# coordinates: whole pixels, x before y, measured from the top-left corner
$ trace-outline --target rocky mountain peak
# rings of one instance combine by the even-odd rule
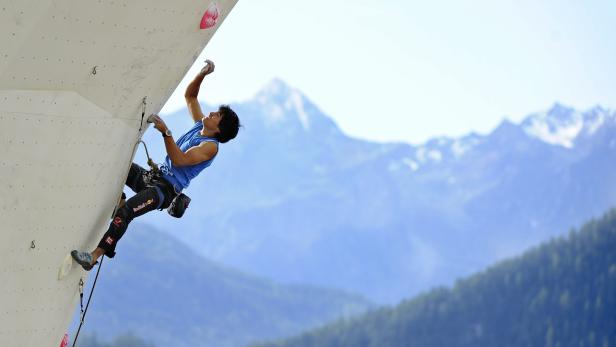
[[[338,128],[333,120],[322,112],[316,105],[301,92],[297,89],[289,85],[279,78],[275,78],[266,84],[256,95],[253,100],[262,110],[263,118],[267,126],[281,126],[294,132],[298,131],[305,132],[315,132],[339,133]]]

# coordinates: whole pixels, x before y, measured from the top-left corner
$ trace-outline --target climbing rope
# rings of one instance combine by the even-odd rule
[[[159,169],[158,164],[157,164],[153,161],[149,155],[149,154],[146,143],[143,141],[141,140],[138,142],[142,143],[145,150],[147,159],[147,163],[155,174],[159,172]]]
[[[97,281],[100,271],[104,258],[104,256],[102,256],[101,260],[100,260],[92,288],[90,291],[86,305],[85,309],[84,311],[83,304],[83,290],[84,284],[83,279],[80,279],[79,286],[80,298],[81,314],[80,323],[72,345],[72,347],[75,347],[78,338],[82,327],[85,321],[85,317],[87,313]]]

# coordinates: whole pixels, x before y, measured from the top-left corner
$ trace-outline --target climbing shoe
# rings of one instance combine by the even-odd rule
[[[71,251],[71,256],[76,262],[82,266],[84,270],[89,271],[93,268],[93,266],[97,264],[99,262],[94,262],[96,263],[92,264],[92,257],[90,253],[86,252],[81,252],[76,250],[72,250],[74,251]]]

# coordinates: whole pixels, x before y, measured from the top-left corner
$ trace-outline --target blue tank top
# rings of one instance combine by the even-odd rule
[[[174,166],[167,155],[165,159],[165,164],[161,165],[161,169],[164,178],[174,186],[177,192],[179,192],[189,186],[190,181],[200,173],[204,169],[210,166],[216,155],[208,160],[195,165],[183,166]],[[200,145],[203,142],[214,142],[218,147],[218,141],[213,138],[202,136],[200,133],[203,128],[203,125],[201,121],[197,121],[194,126],[178,139],[176,143],[181,150],[185,153],[189,148]]]

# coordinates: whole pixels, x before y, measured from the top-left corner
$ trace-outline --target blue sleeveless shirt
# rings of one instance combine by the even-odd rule
[[[178,192],[188,187],[191,180],[195,177],[204,169],[210,166],[216,155],[208,160],[195,165],[183,166],[174,166],[167,155],[165,159],[165,164],[161,165],[161,170],[163,174],[163,178],[172,184]],[[176,143],[181,150],[185,153],[189,148],[200,145],[203,142],[214,142],[218,147],[218,141],[213,138],[202,136],[200,133],[203,128],[203,125],[201,121],[197,121],[194,126],[178,139]]]

